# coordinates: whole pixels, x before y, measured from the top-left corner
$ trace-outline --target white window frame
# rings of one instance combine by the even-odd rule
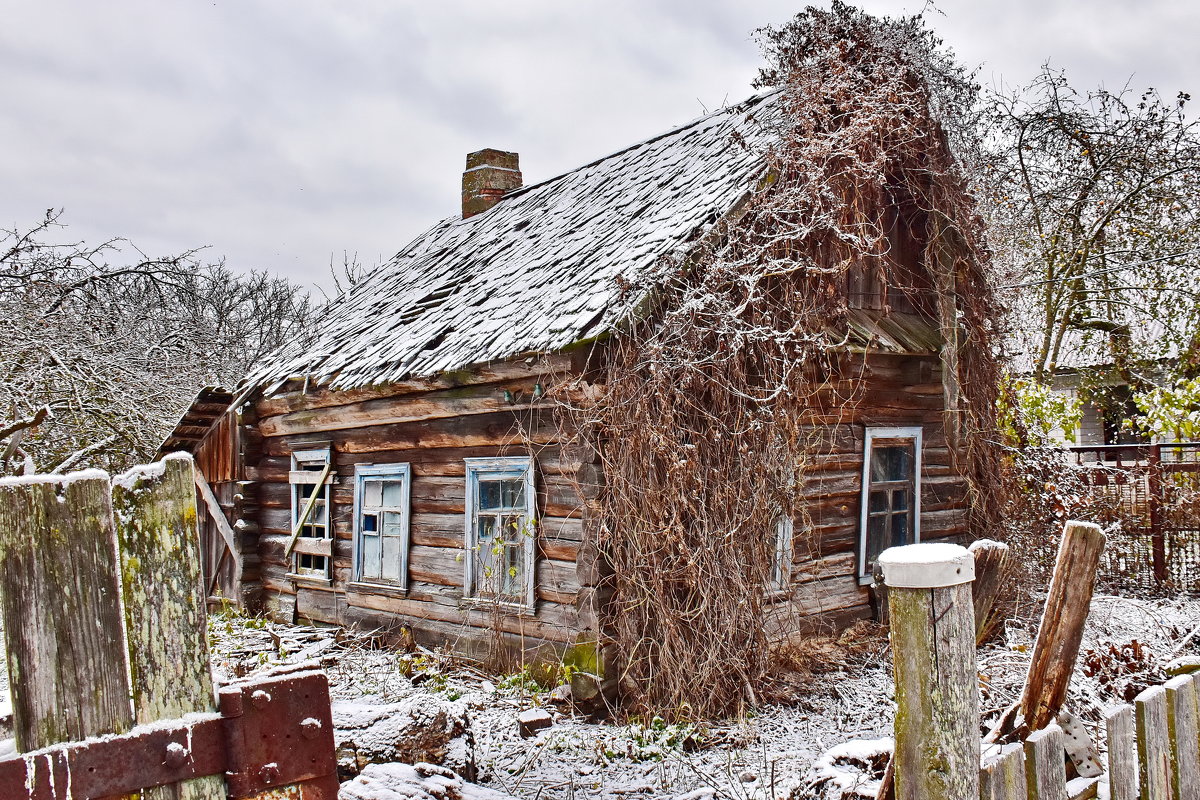
[[[323,526],[324,538],[310,537],[297,537],[290,556],[289,577],[301,579],[329,582],[332,576],[332,542],[333,538],[332,519],[333,474],[331,470],[325,481],[325,496],[322,519],[318,522],[312,521],[311,514],[307,524]],[[295,450],[291,455],[292,470],[289,474],[289,489],[291,502],[289,520],[293,530],[308,500],[301,496],[300,487],[316,484],[321,472],[303,469],[305,465],[319,464],[323,471],[331,462],[332,454],[330,448]],[[313,541],[330,542],[324,549],[328,552],[319,555],[325,559],[325,570],[318,570],[300,567],[300,560],[303,553],[294,548]]]
[[[465,549],[464,600],[470,603],[505,606],[521,612],[532,613],[535,605],[535,595],[537,520],[536,506],[537,500],[534,477],[533,460],[528,457],[497,457],[493,458],[464,458],[466,473],[464,524],[465,528]],[[529,531],[523,542],[526,569],[524,578],[523,601],[519,603],[479,594],[478,577],[476,570],[478,483],[481,478],[502,477],[512,478],[518,476],[524,479],[525,510],[522,516],[522,529]]]
[[[403,591],[408,591],[408,571],[411,542],[410,528],[411,518],[411,468],[409,463],[389,463],[385,464],[356,464],[353,500],[353,555],[351,575],[352,581],[375,587],[394,588]],[[401,519],[399,581],[394,581],[382,578],[364,577],[362,573],[363,543],[362,521],[365,510],[364,488],[368,479],[388,479],[402,482],[402,494],[400,507],[386,509],[400,512]],[[382,527],[378,535],[383,536]]]
[[[776,599],[788,594],[791,588],[791,571],[793,558],[794,524],[790,516],[780,514],[772,525],[772,550],[768,573],[767,592],[768,599]]]
[[[868,524],[871,456],[875,440],[909,440],[913,442],[914,452],[913,468],[914,472],[912,510],[912,543],[921,542],[921,491],[923,428],[919,426],[913,427],[866,427],[861,478],[859,536],[858,575],[860,583],[866,584],[872,582],[872,576],[868,572],[867,556],[868,546]]]

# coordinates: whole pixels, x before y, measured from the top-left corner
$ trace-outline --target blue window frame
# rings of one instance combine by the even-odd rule
[[[499,602],[531,610],[534,605],[535,583],[536,498],[531,458],[465,458],[466,474],[465,536],[465,596],[469,598]]]
[[[354,500],[354,548],[352,580],[387,585],[408,589],[408,578],[411,472],[409,463],[356,465]]]

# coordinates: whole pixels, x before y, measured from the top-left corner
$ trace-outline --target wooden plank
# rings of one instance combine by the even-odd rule
[[[1029,731],[1039,730],[1050,724],[1061,710],[1075,665],[1094,588],[1105,538],[1098,525],[1070,520],[1065,526],[1021,700],[1021,710]]]
[[[196,484],[191,457],[174,453],[158,464],[134,469],[113,479],[112,498],[119,549],[135,724],[139,725],[179,718],[194,712],[215,712],[217,708],[210,667],[206,631],[206,595],[201,584],[202,575],[196,517]],[[225,800],[224,782],[221,776],[208,776],[142,792],[144,800]]]
[[[1162,686],[1155,686],[1145,690],[1135,698],[1138,761],[1141,793],[1141,800],[1171,800],[1172,796],[1168,710],[1166,692]]]
[[[0,591],[9,664],[16,747],[23,752],[93,736],[127,731],[133,722],[127,675],[117,553],[108,476],[96,469],[70,475],[0,480]]]
[[[1197,718],[1197,691],[1194,675],[1181,675],[1168,680],[1163,687],[1166,693],[1171,754],[1172,784],[1175,800],[1192,800],[1200,797],[1200,729]]]
[[[1005,745],[985,763],[980,776],[980,800],[1026,800],[1026,780],[1024,750],[1020,743]]]
[[[230,557],[234,559],[234,574],[232,580],[233,586],[240,586],[244,567],[243,557],[238,541],[238,537],[229,524],[224,512],[207,481],[198,469],[193,469],[194,482],[195,486],[200,492],[208,512],[209,516],[225,543]],[[220,571],[220,561],[214,571],[214,581]],[[227,557],[222,555],[221,562]]]
[[[1137,751],[1134,707],[1126,704],[1108,710],[1105,715],[1108,751],[1108,776],[1110,800],[1138,800],[1140,792],[1137,765]]]
[[[1025,741],[1026,774],[1028,798],[1038,800],[1053,800],[1066,797],[1066,778],[1061,729],[1054,723],[1031,734]]]
[[[549,377],[556,373],[568,373],[571,369],[571,354],[551,354],[538,357],[531,365],[524,360],[507,361],[473,368],[443,373],[435,377],[394,382],[382,385],[345,390],[334,390],[327,388],[315,388],[308,391],[296,389],[257,401],[255,408],[261,419],[300,410],[342,406],[346,404],[450,388],[491,383],[512,379]]]

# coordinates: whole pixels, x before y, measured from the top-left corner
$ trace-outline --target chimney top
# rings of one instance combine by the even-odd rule
[[[462,215],[464,219],[487,210],[493,206],[508,192],[521,187],[522,183],[518,154],[489,148],[468,154],[462,181]]]

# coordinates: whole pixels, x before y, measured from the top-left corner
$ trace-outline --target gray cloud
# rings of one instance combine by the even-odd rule
[[[435,220],[455,212],[464,154],[485,145],[519,150],[527,181],[545,178],[748,95],[759,58],[749,33],[758,26],[785,21],[800,6],[781,0],[576,0],[395,2],[391,0],[254,0],[198,2],[47,0],[38,4],[8,2],[0,35],[0,160],[0,221],[27,224],[49,207],[66,206],[72,235],[90,240],[126,235],[150,252],[170,252],[205,244],[238,269],[265,268],[306,281],[325,281],[330,256],[356,250],[365,262],[388,256]],[[1153,85],[1167,93],[1198,88],[1200,20],[1190,4],[1157,0],[1133,7],[1117,0],[989,3],[945,0],[933,25],[967,64],[981,64],[984,80],[1027,81],[1044,59],[1066,68],[1077,86]],[[919,10],[922,3],[866,2],[875,14]]]

